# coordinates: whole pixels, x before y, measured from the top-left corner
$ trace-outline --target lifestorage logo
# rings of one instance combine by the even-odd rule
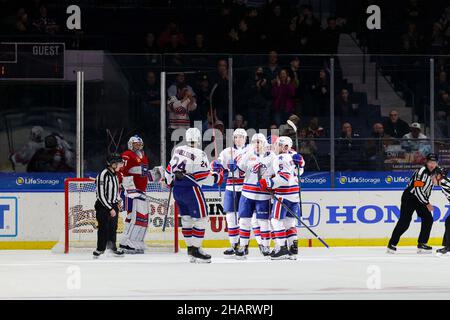
[[[16,197],[0,197],[0,237],[16,237],[18,230],[18,201]]]
[[[45,185],[54,186],[60,184],[60,180],[56,179],[47,179],[39,178],[25,177],[27,178],[21,177],[17,177],[16,182],[16,183],[18,186],[27,185]]]

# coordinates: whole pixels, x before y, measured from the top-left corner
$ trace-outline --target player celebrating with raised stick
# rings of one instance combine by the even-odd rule
[[[239,203],[239,233],[240,237],[239,244],[239,249],[235,254],[237,259],[244,259],[248,251],[248,246],[250,235],[250,229],[252,225],[252,218],[255,213],[257,223],[260,229],[261,239],[260,249],[262,254],[267,257],[270,253],[270,233],[269,210],[270,194],[266,191],[261,190],[259,186],[259,182],[262,178],[271,177],[273,173],[272,162],[276,156],[274,153],[266,150],[267,144],[267,140],[263,134],[258,133],[253,136],[251,141],[252,147],[237,163],[237,169],[245,174],[244,184],[242,190],[242,194]],[[234,169],[234,166],[229,169]]]
[[[200,186],[205,185],[221,184],[223,179],[223,170],[216,172],[210,172],[209,162],[205,152],[200,149],[201,143],[201,132],[196,128],[189,128],[186,132],[186,146],[180,146],[174,149],[173,155],[166,169],[165,176],[166,182],[169,186],[173,186],[173,195],[179,209],[181,217],[182,231],[187,247],[188,254],[191,263],[211,263],[211,256],[203,251],[202,244],[208,219],[207,204]]]
[[[129,254],[138,253],[144,253],[146,248],[144,240],[148,225],[148,217],[149,213],[146,194],[146,190],[148,181],[157,181],[161,179],[161,175],[157,166],[151,172],[148,168],[148,159],[143,150],[144,142],[139,136],[132,136],[128,142],[128,150],[122,153],[122,157],[124,161],[124,165],[121,171],[122,179],[122,188],[123,190],[122,197],[124,201],[124,208],[127,212],[125,223],[125,229],[119,247]]]
[[[298,220],[286,209],[286,207],[298,215],[300,215],[299,196],[299,188],[297,168],[300,176],[304,170],[304,162],[302,156],[292,151],[292,139],[286,136],[280,136],[276,142],[277,146],[278,155],[272,163],[274,172],[276,173],[274,177],[261,179],[260,184],[261,190],[272,192],[278,200],[272,204],[271,221],[273,230],[272,235],[275,241],[275,247],[270,256],[272,260],[290,259],[295,260],[298,252],[297,233],[296,225]],[[287,244],[289,238],[289,250]]]
[[[240,160],[243,155],[247,152],[246,140],[247,134],[244,129],[239,128],[233,131],[234,146],[224,149],[220,154],[217,160],[213,161],[213,170],[220,171],[225,166],[229,171],[226,183],[226,189],[223,202],[224,210],[226,214],[227,228],[231,247],[224,252],[225,257],[234,255],[238,248],[239,239],[238,208],[244,177],[243,172],[237,172],[234,163]]]
[[[400,217],[394,229],[390,240],[388,244],[388,253],[395,253],[397,249],[396,247],[399,241],[401,236],[409,227],[414,211],[416,211],[421,220],[421,228],[418,240],[418,253],[431,253],[433,248],[427,245],[429,239],[433,221],[432,213],[433,207],[429,200],[433,186],[432,177],[438,164],[438,158],[436,154],[431,153],[426,156],[426,164],[415,171],[407,187],[403,192],[401,200]]]

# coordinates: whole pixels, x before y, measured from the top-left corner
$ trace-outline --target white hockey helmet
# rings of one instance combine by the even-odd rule
[[[266,136],[265,138],[264,134],[260,133],[257,133],[253,135],[251,141],[252,144],[258,142],[256,141],[261,141],[263,142],[263,146],[266,147],[267,143]]]
[[[290,149],[292,148],[293,142],[291,138],[287,136],[280,136],[277,141],[277,142],[280,147],[286,146]]]
[[[238,129],[235,129],[233,133],[233,137],[238,136],[236,135],[240,135],[244,137],[245,138],[247,137],[247,133],[246,130],[241,128],[236,128]]]
[[[42,141],[42,137],[44,132],[44,129],[40,126],[34,126],[31,128],[30,135],[30,139],[33,141],[38,142]]]
[[[201,141],[201,133],[199,129],[194,127],[195,128],[191,128],[187,129],[185,136],[186,136],[186,142],[191,143],[189,142],[200,143]]]
[[[141,146],[139,150],[141,150],[143,148],[144,144],[143,140],[137,135],[130,137],[130,138],[128,142],[128,148],[129,150],[133,150],[133,144],[136,143],[141,143]]]

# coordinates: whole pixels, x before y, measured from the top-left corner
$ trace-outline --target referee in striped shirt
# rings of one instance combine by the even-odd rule
[[[450,203],[450,179],[448,176],[448,170],[442,167],[438,167],[436,171],[436,184],[440,185],[443,193]],[[442,244],[444,247],[437,250],[437,253],[445,254],[450,252],[450,214],[445,221],[445,231]]]
[[[436,170],[438,158],[436,154],[431,153],[426,156],[426,164],[421,168],[416,170],[402,196],[401,200],[400,217],[394,229],[388,245],[388,253],[394,253],[397,249],[396,247],[402,235],[409,227],[414,211],[416,211],[421,220],[421,228],[418,240],[418,253],[424,252],[431,253],[433,248],[427,245],[433,222],[432,210],[433,212],[433,207],[429,200],[433,186],[433,176]]]
[[[112,250],[115,256],[123,256],[123,251],[117,250],[116,243],[116,237],[120,199],[119,192],[119,181],[117,175],[117,173],[123,165],[123,158],[118,154],[112,154],[107,157],[107,166],[96,178],[96,194],[97,200],[95,204],[96,216],[98,224],[98,229],[97,248],[93,253],[94,258],[97,258],[104,253],[107,247]]]

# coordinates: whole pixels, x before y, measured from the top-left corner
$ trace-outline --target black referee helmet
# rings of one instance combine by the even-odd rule
[[[110,166],[115,163],[122,163],[123,161],[123,160],[120,154],[114,153],[111,154],[107,156],[109,157],[106,158],[106,162],[108,166]]]
[[[429,161],[436,161],[436,162],[438,161],[438,157],[436,153],[429,153],[428,155],[427,153],[426,160]]]

